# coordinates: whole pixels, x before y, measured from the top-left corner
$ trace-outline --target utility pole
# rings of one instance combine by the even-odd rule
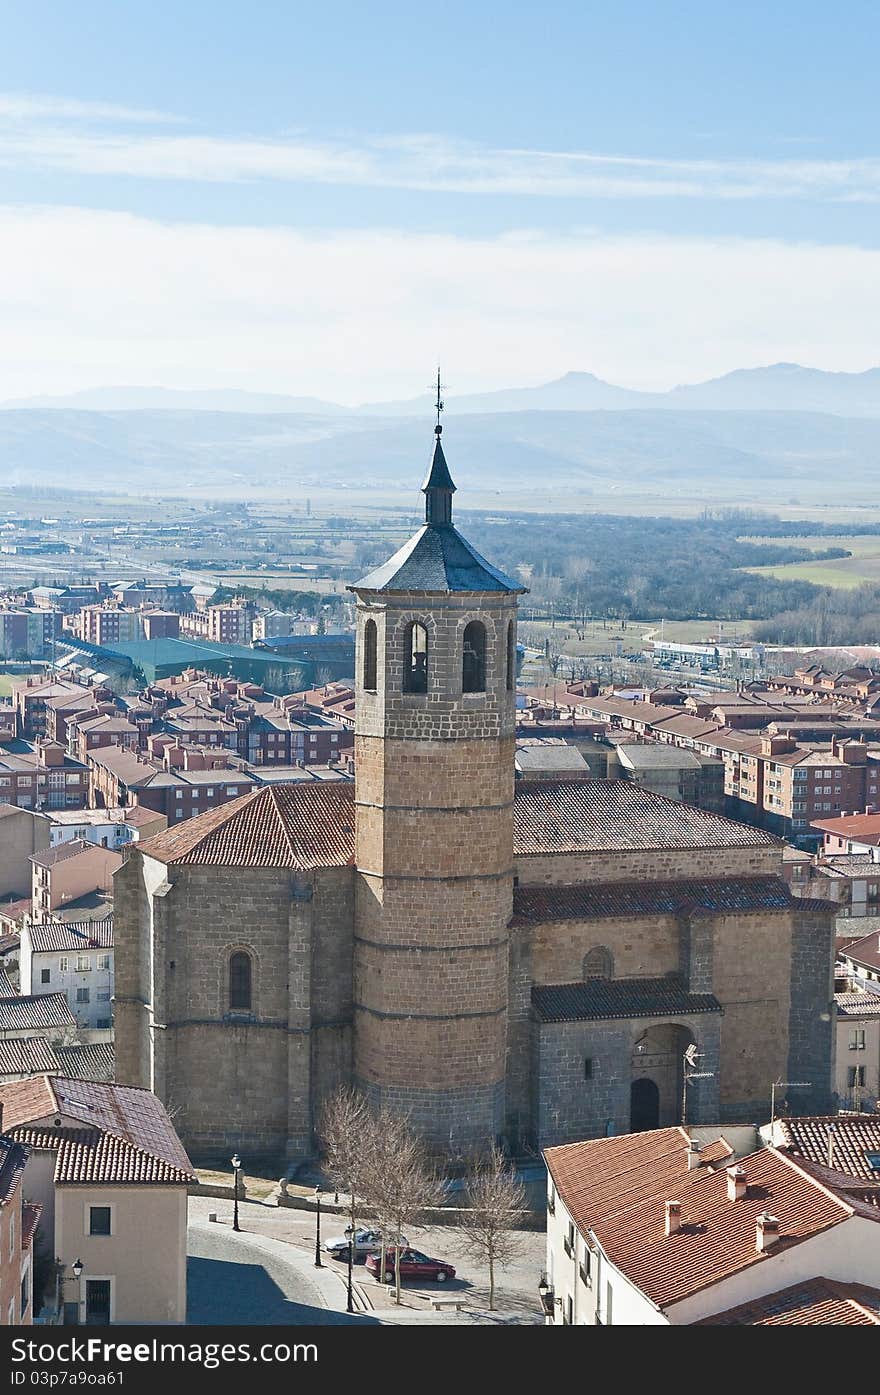
[[[777,1088],[808,1088],[812,1087],[813,1082],[793,1081],[788,1081],[777,1079],[771,1084],[771,1143],[772,1141],[772,1127],[776,1117],[775,1104],[776,1092]]]
[[[697,1052],[695,1043],[691,1043],[685,1052],[683,1058],[682,1112],[682,1127],[687,1124],[687,1096],[689,1081],[713,1077],[715,1072],[699,1072],[695,1070],[696,1062],[702,1058],[702,1054]]]

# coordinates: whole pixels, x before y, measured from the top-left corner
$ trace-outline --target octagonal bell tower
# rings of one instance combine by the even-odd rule
[[[356,688],[356,912],[354,978],[354,1071],[356,1083],[375,1101],[404,1109],[435,1149],[452,1152],[495,1138],[503,1128],[507,1020],[508,926],[512,910],[516,631],[517,597],[526,589],[483,560],[452,524],[453,483],[443,452],[438,412],[434,454],[425,484],[426,523],[391,559],[352,587],[357,597]]]

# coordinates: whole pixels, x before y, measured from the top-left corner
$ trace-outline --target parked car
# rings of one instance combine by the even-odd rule
[[[355,1238],[353,1250],[353,1259],[358,1260],[363,1259],[371,1254],[381,1252],[381,1232],[372,1229],[358,1228],[355,1233]],[[335,1258],[342,1259],[347,1259],[348,1241],[347,1235],[330,1237],[323,1248]],[[409,1242],[404,1239],[404,1245]]]
[[[408,1247],[400,1249],[399,1258],[401,1279],[412,1278],[434,1280],[441,1283],[455,1277],[455,1268],[450,1264],[427,1256],[421,1252]],[[387,1251],[385,1259],[385,1282],[394,1282],[397,1251],[393,1248]],[[366,1266],[369,1272],[379,1281],[379,1274],[381,1255],[374,1253],[367,1257]]]

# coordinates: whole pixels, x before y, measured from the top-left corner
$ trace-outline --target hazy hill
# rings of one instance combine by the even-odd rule
[[[880,502],[880,420],[793,412],[644,409],[639,411],[511,411],[448,417],[444,441],[457,484],[462,490],[540,494],[546,488],[613,494],[624,505],[627,498],[686,496],[721,502],[829,502],[829,479],[837,501]],[[277,489],[287,498],[305,489],[364,489],[388,496],[402,492],[415,503],[432,444],[431,418],[166,411],[103,412],[17,409],[0,411],[0,483],[173,493],[212,486],[244,495],[253,487]]]
[[[530,411],[555,411],[691,410],[820,412],[846,416],[880,416],[880,366],[861,373],[830,372],[782,363],[764,367],[737,370],[717,379],[677,387],[667,392],[640,392],[610,384],[588,372],[571,372],[544,385],[449,397],[449,409],[455,416]],[[311,397],[230,390],[181,391],[141,387],[107,387],[56,397],[39,397],[0,402],[0,409],[81,410],[110,412],[167,410],[347,417],[417,417],[428,420],[434,407],[430,391],[411,399],[368,404],[352,409]]]

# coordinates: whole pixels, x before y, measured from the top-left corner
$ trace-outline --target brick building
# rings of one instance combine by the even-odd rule
[[[229,1148],[294,1161],[312,1152],[317,1110],[337,1084],[355,1080],[373,1100],[405,1107],[439,1153],[505,1134],[514,1148],[679,1122],[684,1051],[696,1047],[704,1077],[688,1090],[688,1118],[697,1123],[765,1113],[775,1079],[811,1080],[802,1107],[827,1109],[833,1088],[833,906],[792,896],[782,877],[782,844],[772,835],[626,783],[590,780],[514,783],[516,610],[520,586],[479,557],[451,524],[452,485],[438,437],[426,490],[426,524],[391,560],[358,583],[355,783],[268,787],[136,846],[114,878],[116,931],[116,1041],[119,1079],[148,1086],[180,1107],[180,1133],[194,1154],[226,1156]]]

